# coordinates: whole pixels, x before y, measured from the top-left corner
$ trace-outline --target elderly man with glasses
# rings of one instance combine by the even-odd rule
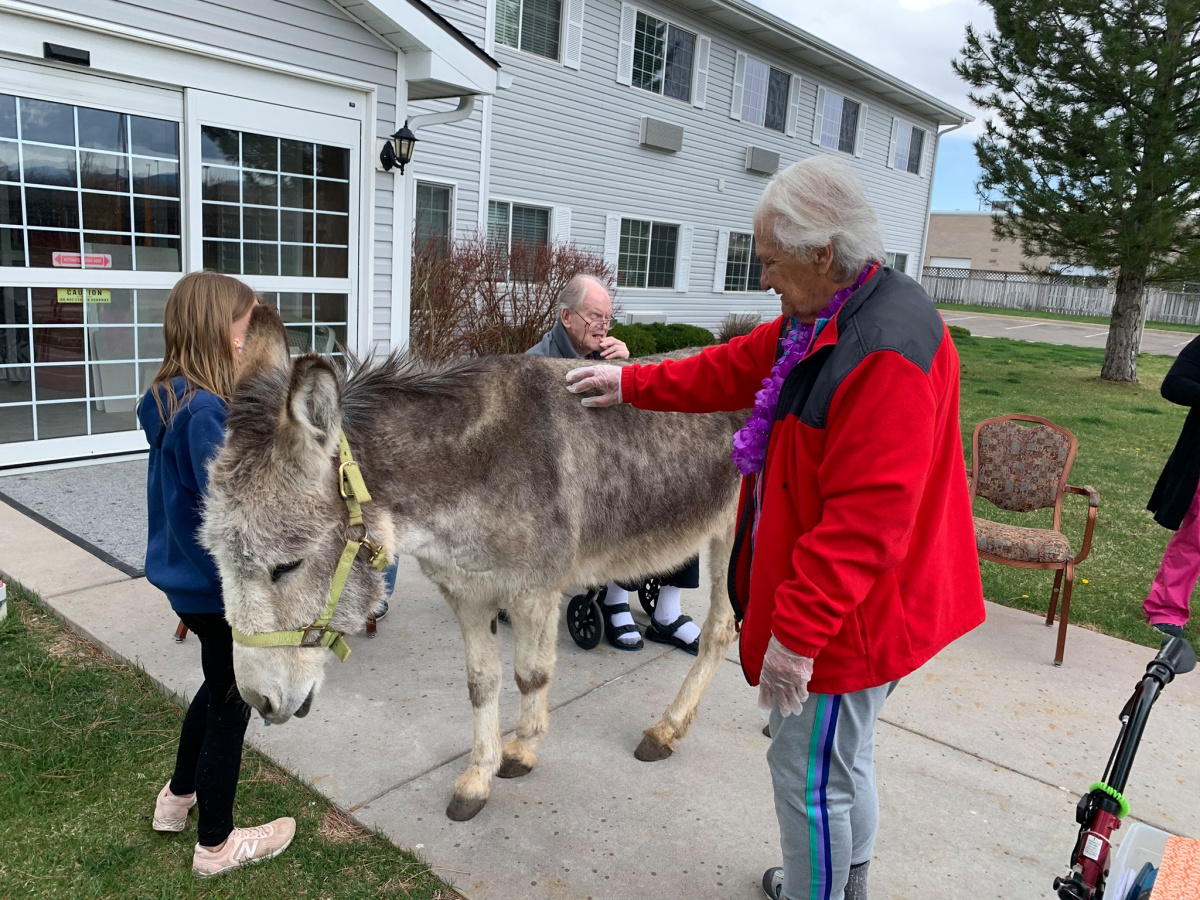
[[[541,356],[574,359],[616,360],[629,358],[629,350],[622,341],[607,334],[612,317],[612,298],[604,284],[592,276],[576,275],[559,296],[560,308],[559,321],[528,354]],[[699,558],[695,557],[678,570],[659,577],[661,585],[646,637],[653,641],[673,645],[694,655],[698,653],[700,628],[689,617],[681,614],[681,591],[699,587]],[[609,582],[604,595],[605,637],[612,646],[621,650],[639,650],[645,647],[629,609],[630,591],[637,587]]]

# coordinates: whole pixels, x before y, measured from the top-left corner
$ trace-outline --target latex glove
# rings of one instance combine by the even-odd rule
[[[799,715],[805,702],[809,696],[807,686],[812,676],[814,662],[812,658],[801,656],[785,647],[772,635],[764,657],[760,678],[758,707],[765,713],[770,713],[773,700],[777,703],[782,716]]]
[[[600,395],[586,397],[581,400],[582,405],[589,407],[605,407],[621,403],[621,367],[608,365],[593,366],[577,368],[568,372],[566,378],[569,384],[568,390],[574,394],[592,390],[600,391]]]

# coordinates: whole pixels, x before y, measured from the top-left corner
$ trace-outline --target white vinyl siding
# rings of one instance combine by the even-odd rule
[[[616,286],[616,303],[629,313],[661,313],[670,322],[688,322],[715,329],[729,312],[744,312],[770,319],[779,314],[778,299],[747,282],[748,291],[726,292],[718,264],[730,241],[722,229],[747,233],[754,206],[766,183],[763,176],[744,171],[744,148],[747,143],[781,154],[781,167],[822,150],[808,142],[819,86],[871,105],[863,132],[863,158],[838,154],[853,167],[879,220],[885,248],[910,248],[910,263],[923,242],[929,182],[885,167],[892,116],[900,116],[933,134],[937,124],[837,78],[825,69],[776,52],[764,44],[729,34],[716,39],[716,20],[675,5],[651,6],[649,1],[587,0],[583,63],[577,73],[501,46],[496,51],[514,83],[494,97],[489,196],[538,206],[570,208],[570,242],[580,250],[603,254],[615,273],[620,255],[621,219],[694,225],[687,289]],[[696,107],[700,95],[693,90],[692,106],[631,88],[636,15],[638,8],[700,36],[710,34],[704,109]],[[751,56],[789,75],[797,136],[745,124],[732,133],[741,143],[721,141],[720,121],[730,114],[739,122],[742,104],[734,89],[739,52],[743,60]],[[637,145],[641,118],[649,114],[685,128],[684,148],[676,154],[653,153]],[[459,181],[459,234],[473,211],[467,183],[422,144],[414,161],[418,174],[432,170]],[[627,58],[628,84],[619,79],[623,53]],[[430,138],[463,126],[427,129]],[[704,63],[703,41],[698,39],[697,72]],[[605,139],[597,140],[596,122],[604,122]],[[926,142],[926,166],[932,156],[932,139]],[[629,27],[623,41],[622,21]]]

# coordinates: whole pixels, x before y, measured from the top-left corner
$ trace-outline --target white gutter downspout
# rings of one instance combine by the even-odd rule
[[[430,125],[455,123],[468,118],[474,111],[476,96],[472,95],[459,96],[459,106],[454,110],[438,113],[432,113],[413,117],[407,121],[408,126],[414,133],[420,128]]]
[[[959,123],[948,128],[944,131],[938,130],[935,144],[933,160],[931,162],[930,181],[927,199],[926,221],[918,263],[919,268],[916,279],[919,283],[923,281],[930,217],[932,202],[933,183],[936,172],[936,163],[940,147],[941,137],[965,126],[971,119],[963,118]]]

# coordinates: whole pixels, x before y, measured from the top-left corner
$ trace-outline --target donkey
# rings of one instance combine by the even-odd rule
[[[506,778],[527,774],[536,763],[535,749],[548,732],[547,691],[554,670],[560,597],[565,587],[634,579],[675,568],[708,542],[712,590],[698,657],[662,719],[646,730],[635,755],[648,761],[666,758],[689,727],[703,692],[735,636],[726,582],[738,493],[738,474],[729,457],[731,439],[743,416],[652,413],[625,407],[589,411],[565,387],[565,374],[576,362],[525,356],[479,358],[439,363],[406,362],[394,354],[381,360],[350,363],[343,372],[315,354],[289,360],[285,329],[272,309],[259,305],[251,318],[235,394],[229,406],[225,443],[211,465],[202,539],[219,564],[229,624],[245,635],[306,627],[321,615],[349,529],[338,467],[339,430],[343,430],[374,501],[363,506],[364,528],[371,541],[413,556],[455,612],[463,637],[474,732],[470,765],[458,779],[446,815],[456,821],[471,819],[487,803],[493,774]],[[237,683],[244,699],[271,723],[306,714],[322,681],[327,654],[318,646],[234,646]],[[368,612],[383,595],[383,581],[362,553],[351,568],[329,628],[348,633],[361,630]],[[517,731],[501,746],[499,695],[502,667],[495,618],[506,607],[512,624],[515,679],[521,698]]]

